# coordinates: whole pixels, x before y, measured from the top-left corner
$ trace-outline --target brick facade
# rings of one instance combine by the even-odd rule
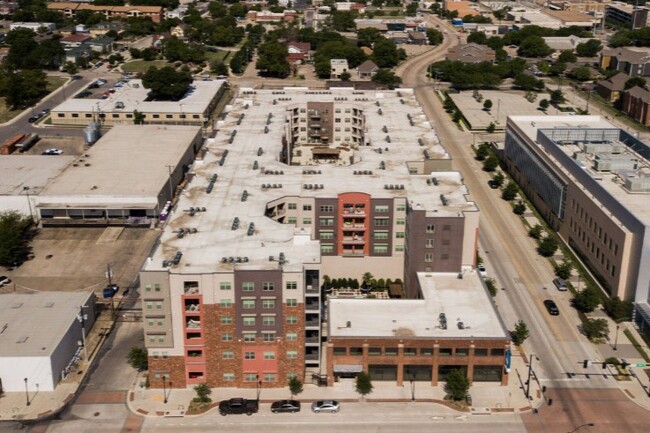
[[[169,378],[165,385],[167,388],[185,388],[187,385],[186,381],[185,364],[184,356],[173,356],[165,359],[149,357],[148,362],[149,370],[149,380],[151,388],[163,388],[163,376]]]

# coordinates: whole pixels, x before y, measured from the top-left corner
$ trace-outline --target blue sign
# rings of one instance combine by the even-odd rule
[[[505,353],[506,358],[505,361],[506,372],[509,372],[511,367],[511,351],[509,348]]]

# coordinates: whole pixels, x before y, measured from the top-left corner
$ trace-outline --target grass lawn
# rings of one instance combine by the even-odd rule
[[[52,76],[47,76],[47,89],[50,93],[60,87],[66,82],[68,81],[68,77]]]
[[[123,64],[121,68],[124,72],[139,73],[144,73],[152,66],[161,67],[172,64],[164,60],[145,61],[143,60],[136,60],[134,61]]]
[[[227,58],[230,52],[231,51],[224,50],[220,50],[216,52],[206,52],[206,59],[209,64],[218,59],[219,59],[225,62],[226,56]]]

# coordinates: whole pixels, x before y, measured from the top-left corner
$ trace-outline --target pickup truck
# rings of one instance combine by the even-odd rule
[[[230,414],[245,414],[249,416],[253,414],[258,412],[259,406],[259,402],[256,400],[249,400],[242,398],[233,398],[228,400],[224,400],[219,403],[219,413],[223,416]]]

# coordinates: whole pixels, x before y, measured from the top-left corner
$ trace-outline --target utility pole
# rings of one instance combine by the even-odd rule
[[[529,361],[528,378],[526,384],[526,398],[530,400],[530,383],[533,369],[532,368],[534,354],[529,355]]]

